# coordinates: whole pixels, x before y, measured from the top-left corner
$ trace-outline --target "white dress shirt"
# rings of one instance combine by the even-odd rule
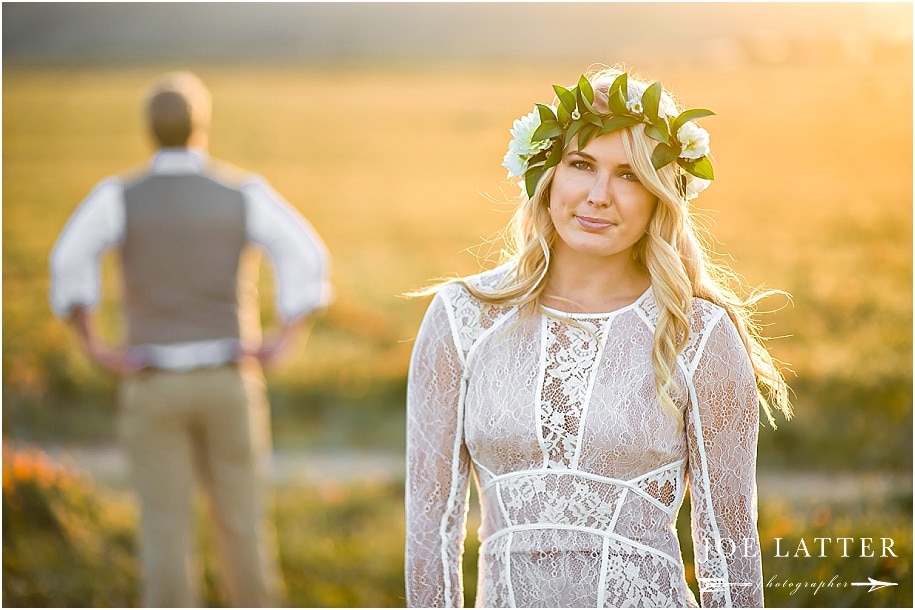
[[[333,290],[329,282],[330,258],[325,246],[313,227],[260,176],[252,174],[241,186],[245,205],[246,237],[265,251],[272,263],[276,279],[276,305],[282,321],[290,322],[314,310],[327,306],[333,298]],[[76,305],[91,308],[98,302],[100,290],[100,257],[107,248],[120,246],[124,237],[126,225],[123,181],[119,178],[111,177],[101,181],[82,202],[66,224],[52,251],[50,258],[51,287],[49,300],[57,317],[66,318]],[[216,366],[235,359],[238,340],[229,338],[176,344],[138,346],[130,356],[146,365],[175,370],[187,370],[204,366]],[[204,172],[209,157],[201,150],[171,148],[158,151],[150,162],[150,174],[177,175]]]

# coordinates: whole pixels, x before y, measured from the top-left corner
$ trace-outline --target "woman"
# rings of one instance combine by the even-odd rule
[[[773,409],[790,416],[786,385],[755,331],[749,302],[739,300],[727,286],[729,275],[711,264],[693,229],[688,202],[713,180],[707,132],[694,122],[713,113],[695,109],[681,113],[658,82],[648,86],[615,69],[604,69],[570,89],[556,87],[558,106],[541,106],[515,123],[505,165],[527,193],[510,224],[508,260],[495,270],[439,285],[419,331],[411,363],[408,393],[408,443],[406,575],[408,604],[418,606],[462,606],[461,564],[470,472],[476,477],[482,510],[477,605],[489,607],[697,606],[687,584],[674,522],[689,483],[696,568],[703,605],[762,606],[762,575],[756,519],[755,461],[760,404],[771,422]]]

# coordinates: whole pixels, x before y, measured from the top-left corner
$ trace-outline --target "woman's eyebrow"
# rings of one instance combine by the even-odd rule
[[[583,151],[574,149],[569,152],[570,155],[576,155],[585,159],[593,161],[596,159],[591,155]]]
[[[578,150],[572,150],[567,154],[570,156],[575,155],[587,161],[596,162],[596,158],[588,153]],[[615,167],[622,169],[632,169],[629,161],[624,163],[620,163]]]

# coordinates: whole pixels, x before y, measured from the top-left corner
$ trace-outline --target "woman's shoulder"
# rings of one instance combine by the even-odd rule
[[[441,289],[436,295],[435,299],[442,306],[446,308],[462,353],[466,356],[475,342],[495,325],[500,324],[516,308],[509,306],[499,306],[486,303],[475,295],[472,290],[483,292],[494,291],[510,271],[510,266],[503,265],[492,270],[456,279]]]
[[[716,353],[723,349],[729,350],[733,348],[744,349],[739,333],[726,308],[704,298],[694,297],[690,326],[690,336],[683,352],[684,357],[692,363],[690,368],[694,368],[702,356],[710,350]]]
[[[468,300],[477,304],[481,309],[484,305],[481,300],[474,295],[472,290],[480,292],[490,292],[496,290],[513,268],[513,263],[507,263],[486,271],[454,279],[442,288],[438,294],[449,300]]]
[[[721,315],[727,314],[724,308],[704,298],[693,296],[691,302],[690,331],[691,335],[702,334],[711,328]],[[652,327],[656,326],[661,313],[661,309],[655,294],[654,285],[645,294],[636,301],[634,305]]]
[[[708,332],[722,316],[727,317],[727,311],[724,307],[704,298],[698,297],[692,297],[692,308],[693,314],[691,324],[693,332]]]
[[[707,299],[693,296],[692,303],[692,310],[690,318],[690,336],[687,351],[692,347],[697,347],[706,343],[709,337],[714,333],[728,332],[734,325],[726,308]]]

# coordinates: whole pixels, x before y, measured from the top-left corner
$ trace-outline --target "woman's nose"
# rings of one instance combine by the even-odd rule
[[[588,203],[597,207],[608,207],[612,202],[611,182],[609,176],[604,176],[599,174],[595,176],[588,195]]]

